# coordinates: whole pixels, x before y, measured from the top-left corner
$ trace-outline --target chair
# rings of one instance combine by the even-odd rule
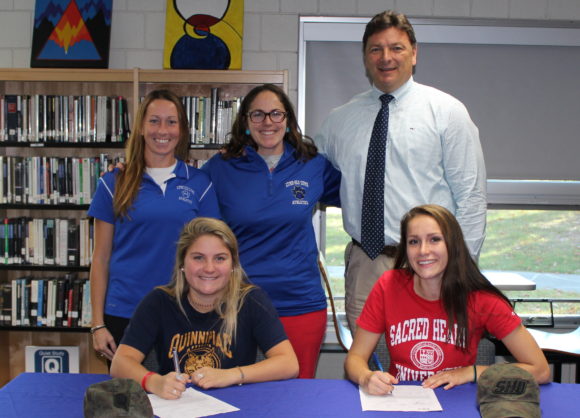
[[[561,384],[562,376],[562,364],[575,364],[575,383],[580,383],[580,327],[571,332],[565,333],[549,332],[532,328],[527,328],[544,354],[548,362],[553,368],[553,381]],[[511,354],[500,340],[494,339],[493,342],[495,344],[498,355],[505,356],[511,356]]]
[[[553,364],[553,382],[561,382],[562,376],[562,364],[575,364],[575,383],[580,383],[580,326],[573,331],[566,333],[561,333],[549,332],[537,329],[529,328],[527,329],[534,338],[543,352],[549,364]]]
[[[478,365],[491,365],[495,363],[496,347],[494,343],[487,338],[482,338],[479,343],[477,352],[476,363]]]
[[[342,349],[347,353],[352,343],[353,339],[350,331],[339,318],[337,313],[331,288],[328,276],[328,272],[324,256],[320,251],[318,261],[322,279],[325,285],[328,295],[331,308],[334,327],[338,342]]]
[[[481,365],[491,365],[495,363],[496,348],[493,342],[486,338],[482,338],[479,343],[477,353],[476,364]],[[390,357],[383,334],[380,339],[375,350],[375,352],[381,364],[380,368],[376,362],[377,358],[373,359],[376,367],[372,368],[375,370],[382,368],[386,371],[390,364]]]
[[[338,341],[343,350],[347,353],[353,341],[352,334],[350,330],[341,320],[338,316],[334,303],[334,299],[329,281],[327,268],[324,256],[320,251],[319,256],[319,268],[328,294],[332,312],[333,322]],[[388,370],[390,359],[388,350],[383,336],[381,336],[372,357],[369,361],[369,366],[373,370],[377,370],[381,369]]]
[[[159,370],[159,364],[157,360],[157,357],[155,348],[152,348],[143,361],[142,364],[145,368],[151,371],[158,372]]]

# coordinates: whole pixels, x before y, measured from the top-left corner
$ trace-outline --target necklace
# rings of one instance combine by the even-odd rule
[[[215,307],[214,306],[215,303],[208,304],[204,304],[197,302],[189,295],[188,296],[188,301],[193,305],[191,306],[201,308],[204,310],[211,310]]]

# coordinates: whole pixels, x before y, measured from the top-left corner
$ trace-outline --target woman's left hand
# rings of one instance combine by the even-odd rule
[[[430,388],[434,389],[444,384],[445,391],[459,385],[474,381],[473,369],[472,365],[467,367],[461,367],[456,369],[439,372],[423,381],[422,386],[426,388]]]
[[[236,384],[240,381],[240,374],[237,368],[229,369],[217,369],[209,367],[204,367],[195,371],[191,376],[192,383],[204,389],[227,387]]]

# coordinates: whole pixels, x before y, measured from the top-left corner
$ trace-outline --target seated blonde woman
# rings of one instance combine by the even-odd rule
[[[144,389],[166,399],[178,399],[189,382],[204,389],[246,383],[295,378],[298,372],[298,362],[274,308],[265,293],[259,288],[248,283],[239,261],[237,240],[225,222],[211,218],[195,218],[184,227],[177,244],[177,252],[172,281],[167,285],[156,288],[143,299],[133,316],[112,362],[111,373],[113,377],[131,378],[140,383]],[[158,353],[159,373],[148,371],[141,363],[152,348]],[[258,346],[265,354],[265,359],[255,364]],[[180,373],[176,373],[174,350],[176,351]]]
[[[546,359],[535,341],[513,309],[508,299],[484,277],[470,256],[457,220],[447,209],[437,205],[423,205],[410,210],[401,220],[401,237],[394,269],[384,273],[375,284],[357,321],[358,326],[353,343],[345,361],[346,375],[371,395],[388,394],[399,381],[422,381],[423,386],[430,388],[442,386],[446,389],[469,382],[474,382],[488,366],[476,364],[477,346],[485,331],[502,340],[516,361],[515,365],[530,372],[539,384],[548,382],[550,372]],[[369,359],[383,332],[391,359],[389,372],[371,371],[368,366]]]

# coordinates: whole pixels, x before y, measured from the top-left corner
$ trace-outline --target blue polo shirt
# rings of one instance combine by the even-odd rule
[[[223,218],[233,230],[238,240],[241,262],[251,281],[266,291],[281,316],[292,316],[316,311],[327,307],[317,261],[318,252],[312,220],[313,211],[319,201],[332,205],[339,206],[340,173],[320,154],[306,162],[296,159],[293,147],[285,142],[284,152],[274,171],[270,172],[265,161],[252,147],[246,147],[244,156],[225,160],[217,153],[201,169],[209,173],[215,188]]]
[[[116,219],[113,210],[113,201],[115,182],[118,170],[107,173],[101,178],[87,214],[114,225],[113,247],[109,265],[109,277],[105,305],[105,314],[127,318],[131,317],[135,308],[144,296],[156,286],[166,284],[170,281],[175,261],[176,242],[184,225],[193,218],[203,216],[220,218],[219,210],[214,189],[208,176],[200,170],[192,167],[178,160],[172,178],[168,179],[165,194],[146,172],[143,176],[141,187],[133,206],[128,212],[128,218]]]

